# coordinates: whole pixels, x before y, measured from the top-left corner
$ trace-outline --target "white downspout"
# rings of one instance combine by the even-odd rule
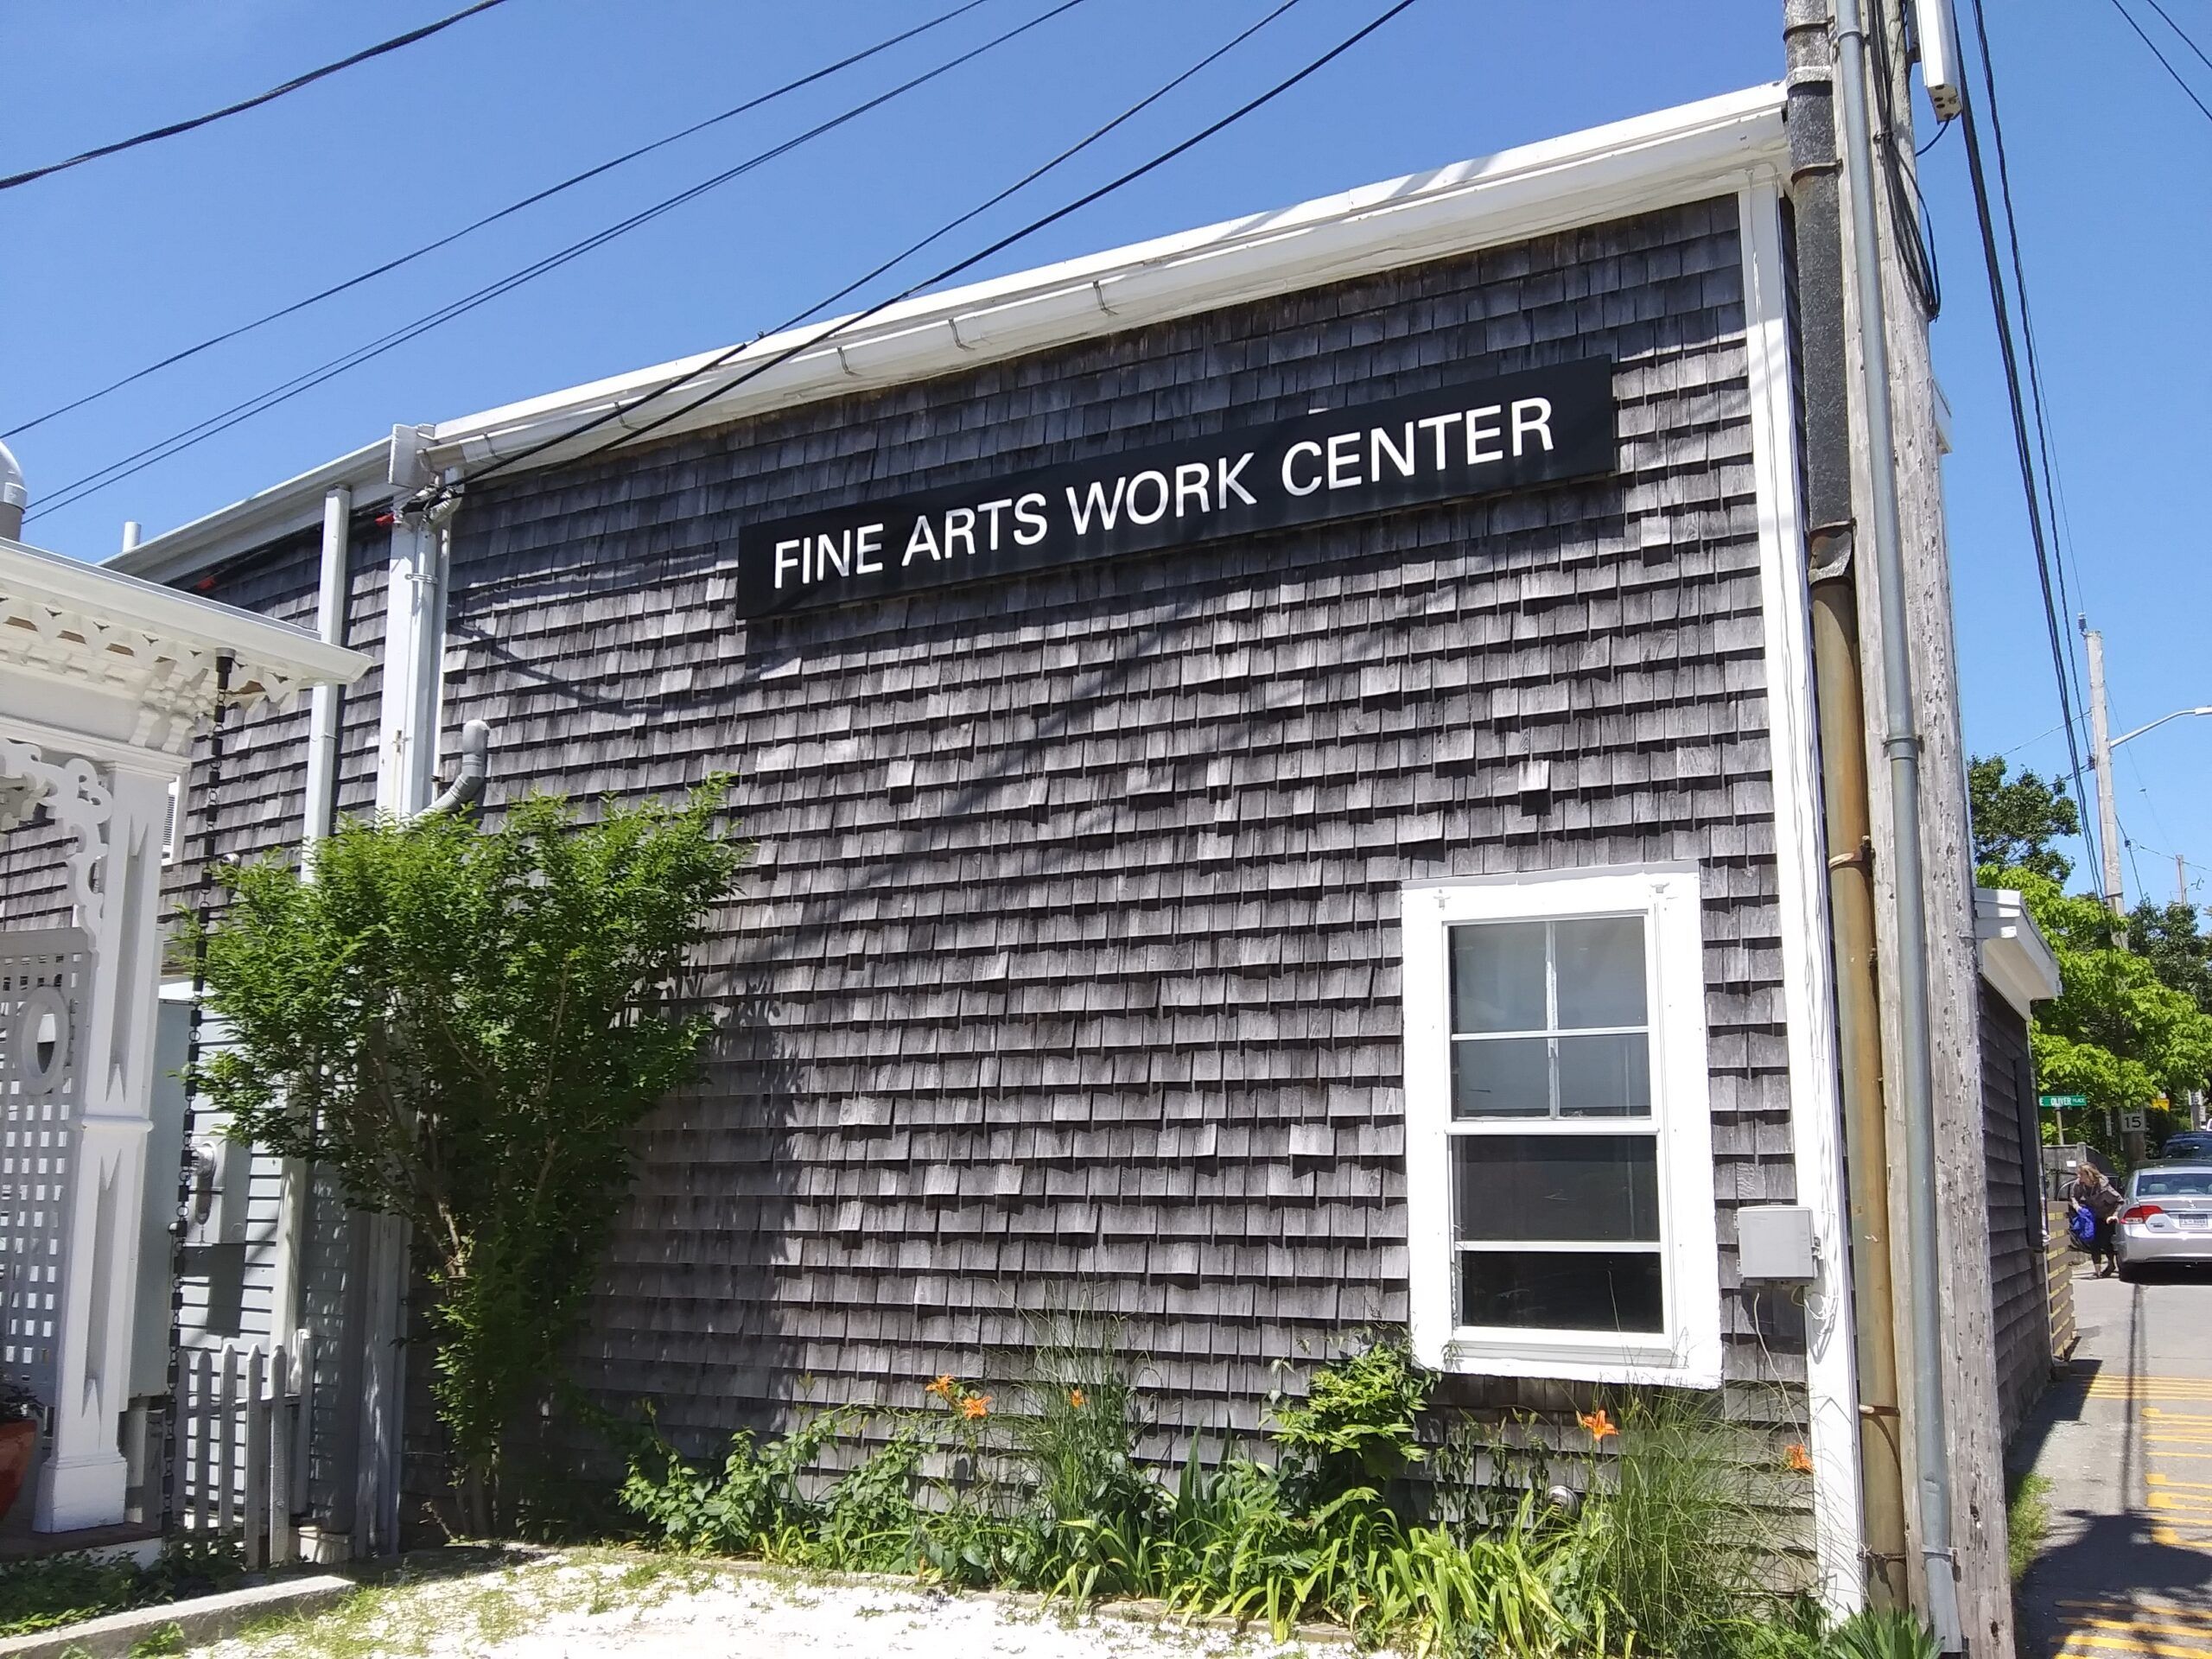
[[[288,1158],[282,1162],[279,1196],[273,1238],[270,1331],[271,1343],[283,1347],[296,1365],[301,1351],[297,1338],[302,1321],[300,1261],[309,1173],[305,1160]],[[316,846],[332,832],[342,690],[334,684],[317,684],[311,689],[302,840],[302,878],[312,880]],[[319,639],[338,646],[345,645],[350,569],[351,489],[341,485],[327,492],[324,503],[316,627]],[[312,1388],[312,1377],[301,1378],[303,1393]]]

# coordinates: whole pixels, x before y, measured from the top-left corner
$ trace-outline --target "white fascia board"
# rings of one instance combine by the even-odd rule
[[[248,673],[294,685],[319,683],[350,684],[365,672],[370,659],[359,652],[328,644],[307,630],[101,566],[93,565],[0,537],[0,595],[11,607],[26,604],[84,616],[106,626],[121,626],[200,652],[229,653]],[[70,640],[56,634],[41,640],[47,655]],[[101,649],[96,641],[83,640],[77,648],[95,653]]]
[[[436,425],[429,450],[432,465],[472,467],[547,443],[523,466],[540,467],[574,458],[790,351],[792,356],[655,430],[671,435],[815,400],[899,384],[1116,331],[1733,191],[1743,180],[1786,162],[1783,86],[1777,82],[1246,218],[902,302],[830,340],[833,321],[763,337],[671,399],[624,413],[720,353],[707,353]]]
[[[2057,997],[2063,983],[2057,959],[2017,890],[1980,888],[1975,889],[1975,922],[1982,976],[2024,1019],[2031,1017],[2033,1002]]]
[[[172,582],[283,537],[318,526],[322,519],[324,497],[331,488],[344,486],[356,491],[356,508],[380,505],[394,493],[389,483],[390,440],[387,436],[283,482],[147,541],[105,562],[107,568],[156,582]]]

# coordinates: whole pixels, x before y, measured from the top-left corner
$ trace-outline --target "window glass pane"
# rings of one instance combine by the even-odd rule
[[[1610,1253],[1495,1252],[1459,1250],[1459,1321],[1462,1325],[1645,1333],[1661,1333],[1663,1316],[1661,1258],[1656,1252]]]
[[[1488,1241],[1659,1242],[1656,1140],[1652,1135],[1516,1135],[1450,1137],[1456,1239]]]
[[[1547,1027],[1546,969],[1546,924],[1537,922],[1460,925],[1451,927],[1451,969],[1454,1033],[1542,1030]]]
[[[2141,1198],[2190,1196],[2212,1196],[2212,1173],[2196,1171],[2172,1171],[2162,1172],[2147,1170],[2138,1175],[2135,1196]]]
[[[1559,921],[1555,925],[1558,1022],[1560,1028],[1644,1025],[1647,1021],[1643,920],[1639,916]]]
[[[1641,1033],[1592,1036],[1562,1036],[1557,1039],[1560,1114],[1564,1116],[1649,1116],[1651,1111],[1647,1037]]]
[[[1455,1041],[1452,1045],[1453,1062],[1453,1116],[1459,1118],[1550,1115],[1549,1039],[1535,1037]]]

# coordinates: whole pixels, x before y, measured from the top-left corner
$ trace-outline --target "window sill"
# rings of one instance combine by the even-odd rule
[[[1723,1381],[1719,1353],[1688,1353],[1661,1342],[1647,1347],[1628,1347],[1613,1341],[1580,1341],[1564,1333],[1553,1339],[1503,1338],[1497,1333],[1462,1331],[1446,1342],[1440,1353],[1419,1357],[1433,1369],[1454,1376],[1490,1376],[1708,1389],[1719,1388]]]

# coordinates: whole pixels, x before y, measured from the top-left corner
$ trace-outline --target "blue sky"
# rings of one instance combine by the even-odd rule
[[[951,0],[744,5],[731,0],[515,0],[432,40],[210,129],[0,195],[0,429],[188,343],[429,240],[522,194],[910,25]],[[88,559],[111,553],[126,517],[166,529],[413,421],[438,420],[743,338],[775,325],[1101,123],[1270,9],[1274,0],[1089,0],[1008,46],[468,315],[87,500],[34,521],[29,538]],[[2116,730],[2212,699],[2212,658],[2196,634],[2212,607],[2194,489],[2212,439],[2202,310],[2212,254],[2212,131],[2106,0],[1991,0],[1993,43],[2078,584],[2072,598],[2106,632]],[[997,258],[1007,270],[1428,167],[1779,76],[1781,0],[1427,0],[1295,92],[1177,162]],[[1046,0],[995,0],[860,68],[630,165],[381,280],[11,440],[40,496],[553,251],[1044,10]],[[452,0],[321,5],[305,0],[94,0],[10,9],[0,171],[10,171],[229,101],[452,10]],[[1946,295],[1935,354],[1955,423],[1946,478],[1969,747],[2049,772],[2065,754],[1959,134],[1951,133],[1923,164]],[[963,252],[1166,146],[1313,56],[1380,9],[1380,0],[1306,1],[1110,139],[946,245]],[[2212,720],[2177,721],[2120,750],[2118,802],[2144,889],[2167,897],[2181,852],[2201,902],[2212,901]],[[2212,75],[2136,0],[2133,8],[2211,103]],[[2212,0],[2166,0],[2173,17],[2212,51]]]

